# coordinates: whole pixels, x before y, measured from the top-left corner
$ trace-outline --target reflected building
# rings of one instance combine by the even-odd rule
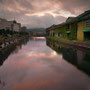
[[[84,57],[84,52],[78,49],[77,50],[77,62],[79,67],[82,63],[82,61]]]
[[[50,42],[49,40],[45,40],[48,42],[46,44],[51,48],[57,52],[58,54],[62,54],[64,60],[65,60],[74,65],[79,69],[83,71],[89,75],[90,75],[90,51],[79,49],[81,48],[75,48],[70,46],[59,44],[60,43]]]

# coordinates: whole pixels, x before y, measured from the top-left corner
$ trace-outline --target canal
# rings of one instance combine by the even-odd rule
[[[90,90],[90,52],[86,50],[84,50],[77,48],[76,50],[76,48],[58,44],[53,42],[48,41],[46,42],[45,38],[41,37],[39,38],[32,38],[18,44],[13,48],[9,50],[7,51],[9,52],[3,52],[2,56],[1,54],[0,57],[0,90]]]

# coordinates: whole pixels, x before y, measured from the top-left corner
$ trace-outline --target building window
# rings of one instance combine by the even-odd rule
[[[53,35],[54,36],[55,36],[54,32]]]
[[[87,20],[86,23],[86,27],[90,27],[90,20]]]
[[[90,32],[84,32],[84,40],[90,40]]]
[[[70,29],[70,25],[68,23],[67,27],[68,31]]]
[[[61,37],[61,33],[59,31],[58,36],[59,37]]]
[[[67,37],[69,37],[71,32],[69,31],[65,32],[67,33]]]

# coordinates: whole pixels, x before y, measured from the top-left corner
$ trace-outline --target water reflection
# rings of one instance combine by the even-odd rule
[[[80,48],[75,48],[70,46],[59,44],[60,43],[50,42],[48,39],[47,41],[47,45],[57,52],[58,54],[62,54],[62,55],[64,59],[72,64],[74,64],[74,65],[78,67],[76,68],[78,68],[86,73],[90,75],[90,51],[84,50],[83,50]]]
[[[4,61],[8,58],[8,56],[14,53],[18,53],[19,49],[23,48],[22,47],[22,45],[26,45],[29,39],[30,38],[26,38],[22,40],[20,40],[18,41],[0,50],[0,67],[2,65]]]
[[[15,49],[12,54],[11,53],[0,68],[0,79],[1,83],[0,86],[0,90],[90,90],[90,79],[87,75],[83,73],[74,66],[63,59],[67,54],[68,50],[69,50],[69,54],[76,51],[71,50],[67,49],[67,50],[64,49],[63,51],[62,46],[59,46],[58,49],[56,47],[56,43],[54,46],[52,43],[52,47],[56,49],[54,50],[53,50],[46,45],[46,42],[44,38],[31,38],[26,45],[20,45],[21,49],[18,49],[18,51]],[[19,48],[19,44],[17,42],[16,48]],[[55,50],[58,50],[58,52],[61,54],[57,54]],[[63,57],[62,51],[65,55]],[[77,63],[75,60],[73,63]],[[73,54],[71,55],[75,57]],[[73,58],[70,59],[71,62],[71,59],[75,59]],[[68,57],[69,58],[71,56],[68,56]],[[65,51],[66,53],[64,53]],[[58,44],[57,45],[58,47]],[[68,60],[69,62],[69,59]],[[80,65],[80,62],[79,63]]]

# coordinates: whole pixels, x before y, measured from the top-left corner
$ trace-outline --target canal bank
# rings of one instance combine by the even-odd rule
[[[6,44],[5,45],[4,47],[0,48],[0,67],[3,63],[8,57],[12,52],[13,54],[13,50],[14,52],[18,47],[22,47],[21,46],[26,44],[28,42],[29,38],[29,37],[26,36],[26,37],[19,38],[12,41],[10,41]]]
[[[50,41],[51,41],[59,43],[68,45],[81,48],[90,50],[90,42],[88,41],[83,42],[85,41],[81,42],[83,41],[70,40],[66,40],[64,39],[60,40],[57,38],[52,38],[54,37],[50,38],[46,38]]]
[[[1,40],[0,41],[0,50],[3,50],[1,49],[6,48],[12,44],[24,39],[29,38],[29,35],[18,35],[20,36],[8,37],[10,38],[6,37],[7,38],[2,37],[5,39]]]
[[[0,67],[3,63],[8,57],[16,48],[16,43],[13,43],[1,49],[0,50]]]

